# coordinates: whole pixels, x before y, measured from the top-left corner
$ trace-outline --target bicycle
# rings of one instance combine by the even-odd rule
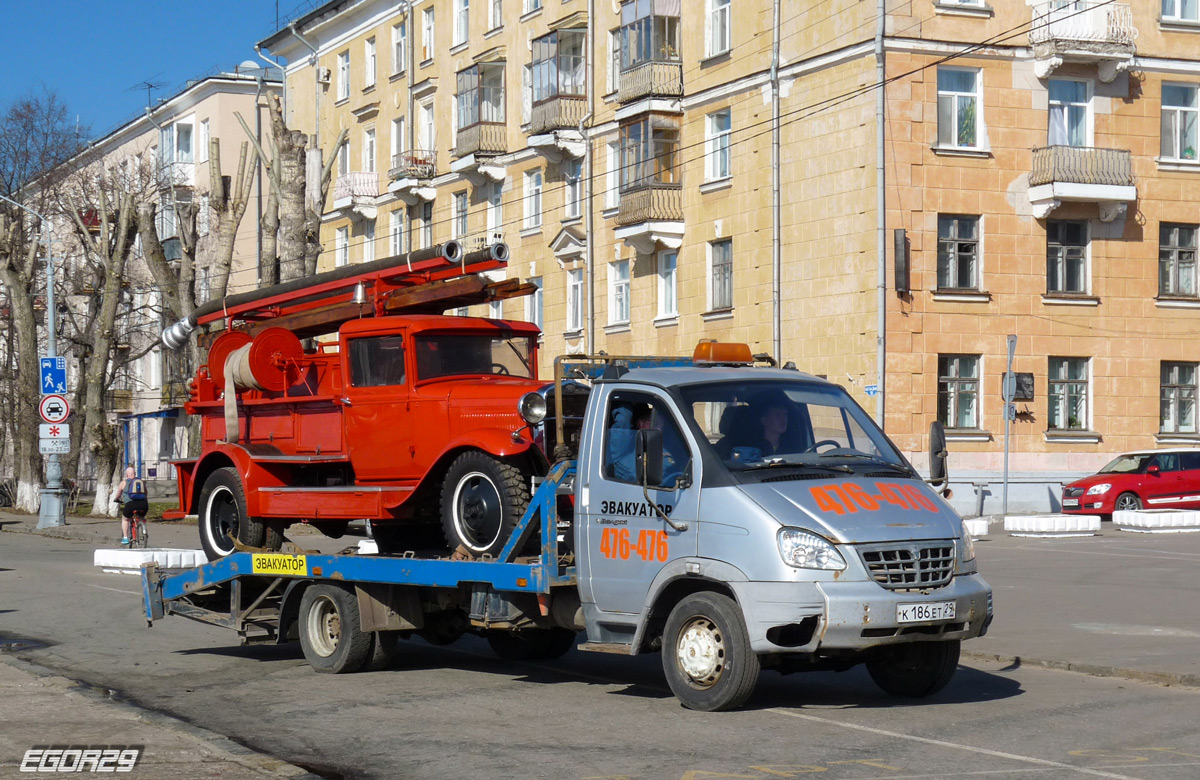
[[[134,510],[130,519],[130,531],[128,547],[131,549],[136,548],[140,548],[144,549],[148,547],[148,533],[145,518],[145,512],[141,510]]]

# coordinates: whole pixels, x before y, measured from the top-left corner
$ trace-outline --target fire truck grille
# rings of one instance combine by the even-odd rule
[[[952,577],[955,560],[955,550],[952,544],[924,547],[913,545],[865,548],[860,551],[861,557],[873,579],[883,587],[892,590],[921,590],[946,586]]]

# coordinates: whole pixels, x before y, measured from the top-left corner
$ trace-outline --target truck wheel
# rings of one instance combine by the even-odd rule
[[[701,592],[686,597],[671,611],[664,630],[662,655],[665,674],[671,690],[686,708],[703,711],[718,711],[735,709],[745,702],[756,686],[760,667],[759,658],[751,649],[747,632],[738,605],[726,595],[710,592]]]
[[[399,636],[399,631],[379,631],[371,633],[371,653],[363,668],[367,671],[383,671],[391,668],[397,654],[397,647]]]
[[[568,629],[556,627],[548,629],[528,629],[520,631],[492,631],[487,634],[487,641],[497,656],[506,660],[548,660],[560,657],[574,647],[577,633]]]
[[[1142,505],[1141,501],[1137,495],[1131,492],[1121,493],[1116,500],[1115,505],[1115,510],[1120,511],[1136,511],[1141,509]]]
[[[961,640],[918,642],[885,646],[866,662],[867,669],[874,682],[885,692],[894,696],[915,698],[933,695],[946,686],[954,674],[959,660]]]
[[[269,527],[262,519],[247,517],[245,497],[239,476],[233,467],[225,467],[215,471],[208,477],[201,492],[199,508],[201,544],[208,559],[213,560],[232,554],[235,550],[229,534],[235,536],[242,544],[253,547],[277,550],[282,547],[283,539],[282,529]]]
[[[299,634],[304,656],[316,672],[339,674],[357,672],[371,659],[373,634],[361,632],[357,598],[353,591],[329,584],[313,584],[306,589],[301,600],[299,615]]]
[[[508,540],[509,534],[516,525],[530,500],[529,489],[521,470],[482,452],[474,451],[462,454],[452,463],[446,475],[442,493],[442,516],[444,533],[451,550],[461,546],[476,557],[498,554]]]

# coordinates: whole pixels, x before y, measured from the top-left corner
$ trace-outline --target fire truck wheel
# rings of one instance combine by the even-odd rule
[[[201,493],[199,506],[201,543],[207,557],[210,561],[232,554],[235,550],[229,535],[235,536],[242,544],[252,547],[276,550],[281,548],[283,540],[282,529],[270,527],[261,519],[247,517],[245,497],[239,476],[234,468],[226,467],[214,471],[208,478]]]
[[[881,689],[892,696],[915,698],[933,695],[945,687],[955,673],[959,660],[961,644],[959,640],[920,642],[891,645],[882,648],[865,663],[870,676]]]
[[[371,659],[373,634],[361,632],[358,602],[353,590],[325,583],[317,583],[308,587],[302,596],[299,613],[299,635],[305,658],[316,672],[339,674],[359,671]]]
[[[482,452],[472,451],[460,455],[451,465],[446,475],[442,492],[442,516],[444,533],[451,549],[462,547],[475,557],[498,554],[508,539],[510,531],[515,527],[530,500],[529,487],[523,474],[519,469]]]
[[[549,629],[527,629],[519,631],[491,631],[487,633],[487,640],[494,653],[499,657],[506,660],[546,660],[558,658],[575,646],[576,632],[557,627]]]
[[[675,606],[667,619],[662,638],[662,660],[666,679],[672,691],[686,708],[702,711],[719,711],[735,709],[745,702],[756,686],[761,662],[752,650],[739,607],[729,596],[712,592],[699,592],[686,597]]]

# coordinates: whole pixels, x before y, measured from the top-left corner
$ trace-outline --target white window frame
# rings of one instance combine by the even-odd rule
[[[364,90],[375,87],[377,74],[377,55],[376,38],[373,36],[366,39],[364,43],[364,82],[363,86]]]
[[[210,131],[209,119],[204,119],[199,122],[197,128],[195,158],[197,163],[204,163],[209,161]]]
[[[1165,361],[1160,361],[1160,433],[1189,434],[1197,434],[1197,385],[1200,380],[1200,365],[1193,361]],[[1182,425],[1180,409],[1183,400],[1191,400],[1191,425]],[[1179,367],[1191,367],[1193,382],[1187,383],[1178,380],[1178,371]],[[1190,389],[1190,398],[1185,397]]]
[[[624,325],[629,324],[631,311],[630,292],[630,259],[612,261],[608,266],[609,288],[609,325]]]
[[[1162,87],[1163,94],[1168,87],[1190,90],[1193,96],[1193,106],[1181,106],[1167,105],[1164,96],[1161,103],[1160,136],[1160,159],[1197,162],[1200,143],[1200,85],[1194,84],[1163,82]],[[1184,117],[1190,113],[1195,136],[1192,140],[1193,146],[1180,148],[1183,142],[1180,135],[1180,131]],[[1172,146],[1167,150],[1167,122],[1169,113],[1173,118],[1170,141]],[[1190,157],[1185,153],[1190,149]]]
[[[620,167],[620,141],[611,141],[607,143],[606,158],[606,169],[604,205],[605,210],[616,209],[619,205]]]
[[[350,163],[351,153],[349,136],[338,151],[338,171],[339,175],[350,173]]]
[[[407,18],[392,26],[392,68],[393,74],[399,74],[405,72],[407,68],[408,41]]]
[[[620,85],[621,30],[617,28],[608,31],[608,66],[606,78],[606,93],[613,93],[618,92]]]
[[[1047,260],[1046,295],[1052,297],[1061,296],[1091,295],[1091,253],[1092,243],[1091,239],[1092,229],[1090,221],[1086,220],[1047,220]],[[1083,290],[1051,290],[1051,285],[1048,254],[1050,245],[1049,232],[1050,224],[1075,223],[1082,225],[1083,233],[1082,257],[1084,281]],[[1066,287],[1067,273],[1067,259],[1065,251],[1062,256],[1061,267],[1056,267],[1056,274],[1060,275],[1063,282],[1062,287]],[[1067,247],[1072,245],[1058,243],[1057,246]],[[1059,282],[1059,276],[1056,275],[1055,284]]]
[[[707,242],[707,307],[709,311],[727,311],[733,309],[733,238],[723,238]],[[728,302],[716,300],[717,286],[717,271],[716,258],[718,246],[729,246],[729,267],[728,276],[729,298]]]
[[[391,167],[399,167],[401,161],[399,158],[407,151],[406,146],[407,142],[406,131],[406,117],[402,116],[393,119],[391,123]]]
[[[937,402],[937,412],[940,418],[940,407],[941,387],[944,378],[949,380],[945,383],[955,385],[948,392],[949,398],[946,418],[943,423],[948,431],[969,431],[980,430],[982,426],[982,377],[987,376],[984,372],[984,360],[983,355],[959,353],[937,354],[938,367],[935,375]],[[961,384],[973,383],[974,402],[973,417],[969,425],[958,426],[959,398],[963,391]],[[968,377],[957,374],[942,374],[941,363],[943,358],[950,359],[959,359],[966,358],[975,360],[975,374]]]
[[[658,312],[656,320],[671,319],[678,316],[678,250],[671,249],[658,252],[656,256],[656,271],[658,291]]]
[[[503,318],[503,301],[500,299],[496,299],[488,302],[489,311],[488,314],[489,318],[498,320]]]
[[[492,182],[488,194],[486,208],[486,240],[490,243],[498,241],[498,234],[502,233],[503,223],[503,204],[502,200],[503,188],[502,182]]]
[[[173,161],[177,163],[184,163],[189,164],[195,162],[195,126],[192,119],[174,122],[173,127],[173,140],[174,152]],[[180,130],[187,128],[187,132],[181,134]],[[186,138],[187,148],[183,147]]]
[[[705,177],[706,181],[717,181],[730,178],[732,174],[731,161],[732,108],[726,108],[706,115],[705,120],[706,142],[706,154]],[[727,129],[720,129],[719,125],[723,119],[727,125]]]
[[[523,226],[526,231],[542,227],[542,198],[544,183],[544,174],[541,168],[529,171],[524,173],[524,217]]]
[[[1189,16],[1183,15],[1183,9],[1188,0],[1162,0],[1161,7],[1161,17],[1162,21],[1189,22],[1195,22],[1200,21],[1200,4],[1195,0],[1191,0],[1193,15]]]
[[[427,63],[432,61],[436,50],[435,46],[436,42],[436,25],[435,8],[431,6],[422,10],[422,64]]]
[[[418,119],[417,138],[418,148],[423,151],[435,152],[437,148],[437,141],[435,105],[433,98],[427,98],[418,102],[417,107]]]
[[[376,219],[364,220],[363,227],[363,252],[361,262],[373,262],[376,258]]]
[[[348,50],[339,53],[337,56],[337,86],[336,101],[348,100],[350,93],[350,53]]]
[[[349,264],[349,227],[338,227],[335,232],[335,267],[341,267]]]
[[[540,329],[543,325],[543,280],[541,276],[528,278],[527,282],[536,288],[532,294],[526,297],[525,317],[526,321],[532,323]]]
[[[707,0],[707,7],[705,33],[705,44],[706,57],[714,57],[729,52],[731,48],[731,10],[732,0]]]
[[[1093,375],[1091,358],[1063,356],[1050,356],[1048,360],[1047,387],[1047,431],[1092,431],[1092,409]],[[1084,384],[1082,400],[1083,406],[1082,418],[1076,426],[1070,426],[1069,399],[1077,394],[1071,393],[1070,385]],[[1069,361],[1083,361],[1084,375],[1083,380],[1055,377],[1053,369],[1056,363],[1067,366],[1069,375]],[[1059,408],[1055,409],[1056,398],[1053,390],[1056,385],[1066,385],[1065,393],[1059,395],[1057,401]],[[1065,425],[1052,425],[1057,413],[1060,423],[1065,421]]]
[[[522,68],[522,82],[521,86],[522,106],[522,124],[530,124],[532,117],[533,93],[533,64],[525,64]]]
[[[523,0],[523,13],[527,14],[542,8],[542,0]]]
[[[975,150],[987,150],[986,124],[984,118],[983,89],[983,72],[981,68],[969,68],[938,66],[937,73],[946,72],[971,73],[974,77],[974,92],[963,92],[952,90],[942,90],[939,85],[937,92],[937,103],[935,107],[937,114],[937,147],[941,148]],[[975,122],[973,143],[968,144],[958,144],[959,110],[959,98],[970,97],[974,99]],[[954,108],[954,118],[953,143],[942,143],[941,108],[943,96],[952,99]]]
[[[391,256],[396,256],[404,254],[405,224],[406,209],[402,208],[398,208],[390,212],[389,237],[389,248]]]
[[[377,162],[377,140],[374,126],[364,129],[363,137],[362,160],[362,171],[368,173],[375,173]]]
[[[452,45],[457,46],[467,42],[470,34],[469,29],[469,7],[470,0],[454,0],[453,29],[454,36]]]
[[[583,268],[567,269],[566,276],[566,308],[565,333],[577,333],[583,330]]]
[[[427,248],[433,246],[433,213],[434,207],[432,201],[428,201],[419,206],[422,210],[421,224],[422,248]]]
[[[573,158],[562,163],[564,183],[564,220],[578,219],[581,215],[582,191],[582,161]]]
[[[501,28],[504,20],[503,11],[503,0],[487,0],[489,9],[489,17],[488,32]]]
[[[451,239],[459,239],[468,235],[467,223],[468,215],[468,193],[463,191],[453,193],[452,202]]]
[[[1047,144],[1052,145],[1058,145],[1090,147],[1094,145],[1093,137],[1093,108],[1092,103],[1093,89],[1091,81],[1079,79],[1049,79],[1047,86],[1048,105],[1047,116]],[[1071,101],[1066,102],[1054,101],[1050,96],[1050,86],[1055,82],[1067,82],[1084,85],[1085,99],[1083,103]],[[1070,112],[1072,108],[1082,108],[1084,113],[1084,136],[1082,144],[1071,144],[1069,140],[1070,120]],[[1054,140],[1054,110],[1056,106],[1062,106],[1062,119],[1064,124],[1061,128],[1062,138],[1065,143],[1056,144]]]
[[[935,271],[936,290],[944,291],[970,291],[979,292],[985,289],[983,285],[983,215],[946,213],[939,212],[936,216],[937,220],[937,251]],[[966,286],[951,285],[943,286],[943,281],[963,281],[958,278],[959,262],[963,257],[971,257],[972,263],[971,284]],[[969,238],[958,235],[962,220],[973,220],[974,236]],[[943,219],[951,221],[953,235],[942,236]],[[943,275],[943,257],[948,262]],[[968,247],[973,245],[973,253]]]

